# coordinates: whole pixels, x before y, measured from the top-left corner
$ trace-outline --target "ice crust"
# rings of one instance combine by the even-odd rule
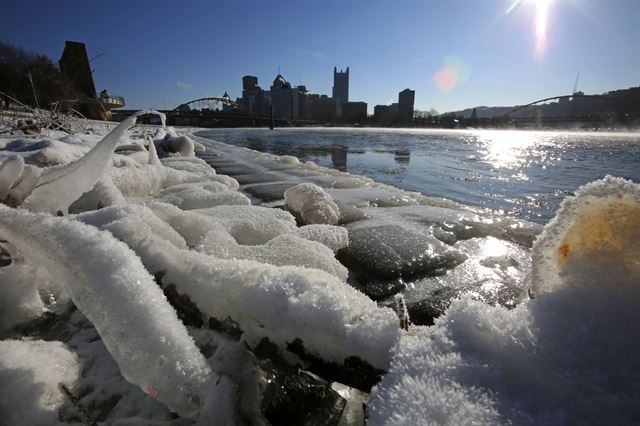
[[[282,267],[245,260],[226,260],[184,249],[180,249],[155,235],[136,214],[130,214],[109,223],[96,219],[104,216],[102,211],[81,214],[78,219],[98,225],[129,245],[141,258],[147,269],[153,273],[163,272],[162,284],[174,284],[180,294],[187,294],[204,314],[222,321],[230,317],[243,330],[245,339],[254,343],[267,336],[272,342],[283,345],[300,338],[307,349],[321,358],[341,363],[350,356],[360,357],[378,368],[385,368],[388,362],[387,350],[397,339],[400,332],[395,315],[391,310],[380,308],[371,300],[335,277],[317,269]],[[318,243],[313,248],[327,258],[332,257],[332,251]],[[228,214],[234,210],[222,210]]]
[[[197,414],[208,397],[209,392],[215,393],[214,376],[165,297],[136,255],[109,235],[94,228],[68,219],[35,214],[0,206],[0,233],[35,263],[44,267],[59,282],[64,283],[75,304],[94,324],[126,379],[134,383],[181,415],[190,416]]]
[[[556,217],[547,226],[533,248],[532,285],[537,297],[510,310],[498,306],[492,307],[467,295],[453,303],[445,315],[437,319],[434,328],[416,327],[395,346],[391,369],[373,393],[368,411],[370,424],[563,424],[575,422],[582,424],[634,424],[640,419],[638,404],[640,376],[638,368],[640,325],[637,303],[640,299],[638,252],[640,248],[640,186],[621,179],[609,177],[585,186],[563,203]]]
[[[62,384],[71,389],[80,375],[80,369],[77,358],[67,347],[60,342],[3,340],[0,345],[0,417],[4,426],[21,426],[25,425],[44,426],[62,424],[59,420],[58,411],[67,400],[60,387]]]

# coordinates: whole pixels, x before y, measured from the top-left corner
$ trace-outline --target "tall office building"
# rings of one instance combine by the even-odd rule
[[[399,111],[399,122],[405,124],[411,123],[413,119],[414,105],[415,95],[415,91],[407,88],[399,93],[398,107]]]
[[[335,99],[337,111],[338,116],[342,116],[342,104],[349,101],[349,67],[346,68],[346,71],[337,71],[337,67],[334,67],[334,81],[332,91],[332,97]]]

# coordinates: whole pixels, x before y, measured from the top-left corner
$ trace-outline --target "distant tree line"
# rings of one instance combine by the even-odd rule
[[[53,62],[50,58],[44,55],[30,52],[5,42],[0,41],[0,91],[26,105],[33,107],[39,106],[45,108],[57,101],[77,99],[81,96],[72,84]],[[10,104],[8,97],[0,95],[0,108],[7,108]]]

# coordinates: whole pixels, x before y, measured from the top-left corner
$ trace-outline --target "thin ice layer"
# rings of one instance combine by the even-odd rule
[[[0,206],[0,234],[17,247],[19,251],[47,269],[54,279],[64,284],[75,304],[95,326],[119,366],[124,377],[184,416],[191,416],[198,413],[208,396],[216,392],[212,382],[216,379],[161,290],[141,264],[139,258],[124,245],[107,233],[77,222]]]

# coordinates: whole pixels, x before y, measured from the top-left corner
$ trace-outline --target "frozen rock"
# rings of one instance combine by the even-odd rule
[[[348,266],[375,276],[390,278],[424,275],[451,268],[465,260],[466,256],[460,252],[451,248],[430,235],[418,233],[398,225],[387,224],[381,225],[354,227],[348,226],[349,232],[349,246],[340,252],[340,258]]]
[[[300,237],[306,239],[319,242],[331,249],[334,253],[347,246],[349,242],[347,228],[329,225],[308,225],[295,229],[292,234]]]
[[[226,186],[218,183],[223,189],[217,188],[213,189],[211,185],[205,187],[201,186],[191,186],[178,190],[173,190],[168,193],[164,193],[157,197],[157,201],[173,204],[183,210],[200,209],[224,205],[251,205],[250,201],[244,194],[234,191],[229,191]]]
[[[172,127],[166,127],[166,134],[157,145],[170,155],[177,154],[184,156],[195,156],[195,145],[192,139],[185,135],[179,136]]]
[[[491,237],[466,240],[457,242],[454,247],[468,257],[466,261],[440,276],[424,278],[409,283],[403,294],[413,324],[432,325],[435,318],[444,313],[452,300],[464,293],[490,304],[500,304],[507,307],[514,307],[526,293],[524,279],[530,267],[531,259],[528,250],[519,245]]]
[[[58,410],[63,406],[67,399],[62,390],[61,384],[71,389],[80,376],[80,368],[76,356],[60,342],[4,340],[0,342],[0,413],[2,413],[2,424],[8,426],[20,426],[24,425],[43,426],[62,424],[59,420]]]
[[[300,214],[304,222],[308,224],[328,224],[333,225],[337,224],[340,216],[340,212],[337,206],[326,192],[316,185],[307,183],[303,183],[295,186],[285,191],[285,201],[289,209]]]
[[[199,209],[195,212],[214,218],[225,227],[238,243],[247,245],[262,244],[279,235],[291,232],[296,228],[296,222],[292,215],[286,211],[256,206],[219,206],[206,209]]]
[[[282,163],[291,165],[295,165],[300,164],[300,162],[298,158],[294,156],[288,155],[282,155],[280,156],[279,157],[279,161]]]
[[[207,233],[197,246],[195,250],[223,259],[245,259],[278,266],[298,266],[322,270],[331,274],[344,281],[347,277],[348,270],[335,259],[332,251],[323,244],[313,241],[306,240],[291,234],[280,235],[261,245],[238,245],[226,232],[222,233],[218,230]]]

